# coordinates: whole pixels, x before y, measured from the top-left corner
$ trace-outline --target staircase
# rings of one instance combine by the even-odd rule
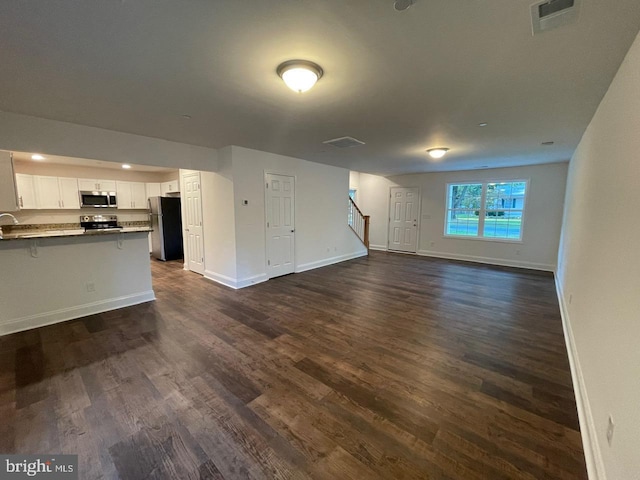
[[[348,224],[350,227],[362,242],[367,249],[367,254],[369,251],[369,232],[370,216],[363,214],[351,197],[349,197]]]

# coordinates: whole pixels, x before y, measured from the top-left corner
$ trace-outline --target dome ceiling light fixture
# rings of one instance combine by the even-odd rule
[[[397,11],[404,11],[411,7],[415,1],[411,0],[395,0],[394,5],[394,9]]]
[[[439,159],[443,157],[449,150],[449,148],[439,147],[440,148],[436,148],[428,149],[427,152],[431,157],[435,159]]]
[[[279,65],[277,69],[277,73],[291,90],[300,93],[306,92],[313,87],[318,80],[322,77],[323,71],[320,66],[312,62],[304,60],[290,60]]]

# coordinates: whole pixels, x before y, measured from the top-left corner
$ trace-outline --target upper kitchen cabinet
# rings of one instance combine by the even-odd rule
[[[38,208],[36,198],[36,193],[34,179],[33,175],[23,174],[15,174],[18,197],[18,204],[20,209],[34,209]]]
[[[164,196],[171,193],[179,193],[180,191],[179,180],[173,180],[175,181],[163,182],[161,185],[161,195]]]
[[[80,209],[78,183],[76,178],[64,178],[45,176],[34,176],[36,200],[37,208],[42,209]]]
[[[147,209],[147,198],[145,184],[140,182],[124,182],[118,181],[116,187],[118,209]]]
[[[155,197],[163,195],[162,194],[162,192],[161,183],[146,183],[146,192],[147,198]]]
[[[65,178],[62,177],[58,178],[61,204],[61,208],[66,209],[79,209],[80,205],[79,196],[78,179],[74,178]]]
[[[19,209],[16,192],[16,182],[12,158],[10,152],[0,152],[0,213],[11,211],[15,211]]]
[[[37,208],[44,209],[56,209],[61,208],[61,204],[60,197],[58,179],[57,177],[41,176],[34,176]]]
[[[95,191],[116,192],[116,181],[112,180],[90,179],[78,179],[78,186],[80,191]]]

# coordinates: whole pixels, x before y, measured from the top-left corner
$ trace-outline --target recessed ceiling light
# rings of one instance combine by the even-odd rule
[[[32,160],[35,160],[40,161],[45,160],[45,157],[39,154],[34,154],[31,156]]]
[[[542,142],[542,145],[547,146],[554,145],[555,142],[553,141],[545,141],[547,142]]]
[[[192,118],[191,115],[186,114],[182,114],[184,115],[181,115],[181,118],[186,120],[190,120]]]
[[[122,167],[124,169],[130,169],[132,168],[131,165],[127,164],[123,164]]]
[[[449,148],[431,148],[433,149],[428,149],[427,152],[432,158],[437,159],[442,158],[449,150]]]
[[[292,60],[280,64],[277,69],[277,73],[283,80],[288,87],[294,91],[301,93],[307,91],[312,88],[315,84],[323,75],[323,71],[320,66],[312,62],[304,60]]]
[[[488,123],[484,122],[480,123],[477,125],[480,127],[484,127],[488,126]]]

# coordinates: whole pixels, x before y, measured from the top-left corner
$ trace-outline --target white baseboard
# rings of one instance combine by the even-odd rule
[[[367,255],[366,248],[365,250],[358,252],[342,255],[321,260],[298,265],[295,269],[295,273],[301,273],[310,270],[338,263]]]
[[[155,300],[155,293],[151,290],[145,292],[113,298],[67,308],[27,316],[7,321],[0,324],[0,336],[49,325],[117,309],[135,305]]]
[[[236,288],[243,288],[249,286],[267,281],[269,278],[266,273],[256,275],[238,280]]]
[[[468,261],[478,263],[495,265],[521,268],[554,272],[556,267],[554,264],[546,264],[523,261],[510,260],[506,259],[459,254],[454,254],[423,250],[419,250],[416,255],[456,260]]]
[[[370,250],[383,251],[387,251],[387,246],[385,245],[378,245],[370,244],[369,248]]]
[[[569,360],[580,426],[582,440],[589,480],[606,480],[606,474],[599,444],[594,419],[591,410],[583,375],[574,339],[569,315],[563,292],[556,274],[555,277],[556,288],[561,314],[566,346]]]
[[[267,281],[269,278],[265,272],[257,275],[238,280],[234,278],[211,271],[205,270],[204,277],[210,280],[234,289],[239,289]],[[295,273],[302,273],[302,272],[330,265],[344,261],[349,260],[367,255],[367,250],[334,257],[304,264],[299,265],[294,269]]]
[[[268,280],[266,273],[264,273],[253,276],[238,280],[234,278],[220,274],[205,269],[204,277],[210,280],[234,289],[238,289],[264,282]]]

